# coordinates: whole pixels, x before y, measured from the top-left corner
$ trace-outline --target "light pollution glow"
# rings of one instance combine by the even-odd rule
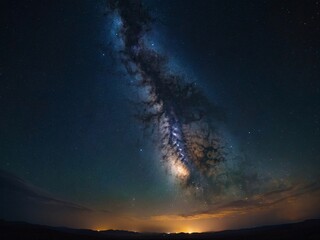
[[[254,196],[250,199],[242,201],[236,201],[215,206],[211,206],[212,210],[204,211],[192,212],[188,214],[180,214],[170,213],[155,215],[148,215],[145,209],[138,210],[136,214],[124,213],[110,213],[110,214],[95,212],[89,216],[83,216],[72,223],[72,226],[89,228],[97,230],[118,229],[140,232],[164,232],[168,233],[185,232],[199,232],[218,231],[228,229],[237,229],[262,225],[286,223],[287,222],[295,222],[317,217],[320,210],[318,203],[320,196],[320,188],[318,184],[309,185],[297,184],[297,185],[285,190],[281,192],[271,192]],[[139,216],[139,212],[145,217]]]

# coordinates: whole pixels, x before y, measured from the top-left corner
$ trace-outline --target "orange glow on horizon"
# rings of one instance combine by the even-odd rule
[[[253,205],[238,206],[236,202],[233,206],[231,203],[226,207],[222,207],[205,212],[204,211],[192,212],[188,215],[175,214],[165,213],[166,214],[144,216],[138,215],[123,214],[108,216],[102,215],[98,218],[91,220],[89,228],[99,231],[112,229],[117,230],[122,230],[136,232],[154,232],[171,234],[184,233],[188,234],[246,228],[250,227],[301,221],[312,217],[320,211],[319,205],[317,204],[320,197],[320,189],[318,188],[308,193],[299,194],[306,187],[296,187],[284,192],[279,195],[266,194],[266,196],[254,198],[252,201],[259,201],[259,204]]]

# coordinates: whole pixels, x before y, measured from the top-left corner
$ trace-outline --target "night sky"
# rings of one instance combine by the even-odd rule
[[[320,1],[235,1],[158,0],[130,1],[125,0],[93,1],[85,0],[27,1],[5,0],[0,3],[1,34],[0,91],[0,219],[71,227],[97,229],[121,229],[139,231],[179,232],[210,231],[291,222],[320,217]],[[150,112],[157,117],[148,119]]]

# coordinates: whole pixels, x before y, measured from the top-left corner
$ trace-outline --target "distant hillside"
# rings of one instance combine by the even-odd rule
[[[97,231],[82,229],[75,229],[60,227],[54,227],[30,224],[29,223],[17,222],[0,221],[0,239],[7,240],[15,239],[28,240],[88,240],[115,239],[218,239],[224,240],[233,239],[237,240],[244,239],[252,240],[269,239],[275,240],[290,239],[297,239],[320,240],[320,220],[309,220],[297,223],[269,226],[260,227],[248,229],[234,230],[230,230],[218,232],[196,233],[192,234],[182,233],[175,234],[155,233],[138,233],[127,231],[111,230],[101,231]]]

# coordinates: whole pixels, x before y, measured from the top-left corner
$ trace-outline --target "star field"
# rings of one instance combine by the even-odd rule
[[[170,0],[134,1],[122,0],[98,1],[8,1],[0,2],[1,15],[0,114],[0,219],[82,228],[103,229],[121,229],[139,231],[209,231],[290,222],[319,217],[320,119],[320,1],[214,1]]]

